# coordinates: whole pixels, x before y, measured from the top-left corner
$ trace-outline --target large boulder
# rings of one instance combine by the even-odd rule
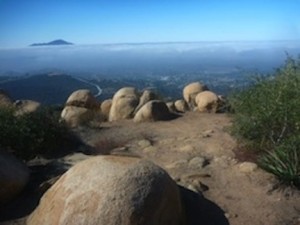
[[[203,112],[216,113],[218,109],[218,104],[219,100],[218,96],[214,93],[210,91],[205,91],[198,94],[197,95],[195,101],[196,101],[197,109],[199,112]]]
[[[104,116],[105,120],[108,120],[110,111],[112,104],[112,99],[106,99],[108,100],[104,100],[101,104],[100,107],[102,115]]]
[[[90,109],[98,109],[100,105],[98,101],[97,100],[88,89],[79,89],[81,90],[74,91],[68,98],[66,102],[66,106],[73,106],[85,108]]]
[[[39,205],[27,220],[27,225],[88,225],[167,225],[178,225],[183,224],[184,219],[180,196],[178,188],[176,184],[164,170],[149,161],[143,160],[137,158],[113,156],[97,156],[78,163],[62,176],[44,195],[40,201]]]
[[[151,121],[168,120],[174,118],[174,114],[170,112],[165,102],[158,100],[152,100],[145,104],[136,114],[134,118],[134,122],[142,122]]]
[[[183,91],[183,95],[184,99],[192,110],[193,110],[196,104],[195,103],[195,98],[197,94],[206,90],[208,90],[207,86],[198,82],[193,82],[184,87]]]
[[[159,98],[157,96],[153,91],[149,90],[145,90],[141,96],[139,101],[139,105],[136,108],[134,114],[144,105],[148,102],[152,100],[155,100]]]
[[[185,100],[182,99],[180,100],[175,101],[174,105],[177,112],[179,112],[183,113],[188,111],[189,109],[189,108]]]
[[[61,119],[70,127],[76,127],[81,125],[85,125],[90,121],[91,121],[95,118],[96,112],[93,110],[87,109],[87,108],[72,106],[66,106],[61,113]]]
[[[1,150],[0,151],[0,207],[7,203],[18,195],[24,188],[28,182],[29,180],[29,170],[24,163],[21,162],[11,155]]]
[[[139,95],[136,89],[132,87],[124,87],[116,92],[113,97],[112,102],[112,104],[109,115],[109,121],[113,121],[132,118],[134,114],[135,109],[139,103]]]
[[[14,102],[14,105],[16,109],[16,115],[21,115],[34,112],[38,110],[40,108],[41,104],[39,102],[31,100],[18,100]]]
[[[5,90],[0,89],[0,107],[11,107],[13,104],[13,102],[9,95],[4,91]]]

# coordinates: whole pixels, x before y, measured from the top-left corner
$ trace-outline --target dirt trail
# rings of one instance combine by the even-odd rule
[[[236,141],[226,132],[231,123],[229,117],[224,114],[203,114],[190,112],[172,121],[135,124],[130,120],[102,124],[100,129],[78,129],[79,133],[85,142],[94,147],[93,153],[104,154],[111,154],[140,157],[149,159],[166,169],[178,184],[203,195],[222,209],[231,225],[300,225],[300,192],[292,189],[273,189],[277,182],[274,177],[251,164],[237,162],[233,151],[236,147]],[[83,155],[76,154],[54,161],[73,164],[87,157]],[[13,221],[1,224],[22,224],[22,222]]]
[[[188,113],[182,117],[172,121],[135,124],[131,121],[126,121],[102,124],[106,128],[97,134],[88,138],[89,144],[103,143],[107,140],[111,140],[115,143],[120,142],[120,146],[113,154],[124,154],[128,152],[152,160],[167,170],[178,183],[195,191],[201,191],[205,197],[215,203],[224,210],[231,225],[300,225],[300,195],[299,191],[288,189],[279,189],[273,190],[277,182],[274,177],[251,164],[237,162],[233,151],[236,147],[236,141],[226,132],[231,124],[229,116],[222,114],[210,114]]]

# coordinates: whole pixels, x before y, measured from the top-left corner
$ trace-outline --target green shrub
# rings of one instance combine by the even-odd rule
[[[273,147],[279,144],[285,139],[300,132],[300,109],[299,105],[300,99],[300,64],[289,58],[283,68],[279,70],[275,76],[261,77],[256,79],[254,85],[230,97],[230,103],[234,111],[233,118],[234,123],[233,128],[233,133],[240,137],[245,138],[253,142],[256,142],[257,146],[263,149],[267,147]]]
[[[14,109],[0,109],[0,147],[8,150],[15,154],[16,156],[26,160],[33,158],[38,155],[49,157],[61,153],[79,142],[75,138],[64,123],[59,122],[59,115],[52,110],[44,108],[33,113],[27,114],[20,116],[14,116]]]
[[[300,137],[293,137],[283,142],[273,150],[266,153],[260,158],[259,163],[265,170],[270,172],[274,174],[283,182],[287,184],[293,185],[300,188]]]
[[[293,144],[296,143],[294,139],[300,139],[300,60],[295,60],[288,58],[284,66],[280,69],[272,76],[263,76],[256,78],[253,85],[235,94],[229,98],[231,106],[233,110],[233,123],[232,130],[239,140],[243,140],[250,148],[261,151],[266,152],[262,161],[263,167],[268,170],[279,176],[281,180],[294,180],[289,177],[294,177],[289,166],[293,167],[299,164],[300,154],[299,144],[292,148]],[[282,161],[288,166],[281,166]],[[272,163],[268,169],[268,162]],[[280,158],[280,162],[275,160]],[[299,169],[297,173],[299,177]],[[294,149],[292,152],[290,149]]]

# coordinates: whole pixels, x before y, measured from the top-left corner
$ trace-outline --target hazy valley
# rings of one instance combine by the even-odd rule
[[[102,92],[98,99],[103,100],[111,97],[115,91],[124,86],[134,86],[141,90],[148,88],[153,89],[166,99],[176,99],[181,98],[181,90],[187,84],[193,81],[200,81],[219,94],[227,95],[234,90],[245,86],[251,82],[251,77],[258,73],[270,74],[283,64],[287,56],[297,56],[300,52],[300,42],[271,41],[273,42],[196,42],[164,43],[133,43],[94,45],[44,46],[30,47],[19,49],[0,49],[0,87],[10,93],[13,99],[32,99],[45,104],[62,104],[71,92],[78,89],[89,89],[96,95],[98,91],[95,85],[101,88]]]

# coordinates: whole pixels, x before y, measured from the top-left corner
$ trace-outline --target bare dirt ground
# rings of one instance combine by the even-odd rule
[[[236,141],[227,133],[231,118],[224,114],[203,114],[190,112],[181,117],[171,121],[136,124],[129,120],[101,124],[101,129],[78,129],[77,131],[86,143],[92,147],[88,151],[93,154],[112,154],[145,158],[153,161],[165,169],[178,184],[201,194],[207,199],[222,209],[230,225],[300,225],[300,191],[292,188],[276,188],[278,183],[275,177],[248,163],[239,162],[235,157],[234,151],[237,147]],[[46,165],[64,165],[66,169],[75,163],[90,156],[76,153],[63,158],[51,161]],[[14,220],[9,220],[0,224],[24,224],[24,219]],[[27,214],[35,208],[31,207]],[[13,207],[7,210],[14,210]],[[219,224],[212,221],[212,224]]]

